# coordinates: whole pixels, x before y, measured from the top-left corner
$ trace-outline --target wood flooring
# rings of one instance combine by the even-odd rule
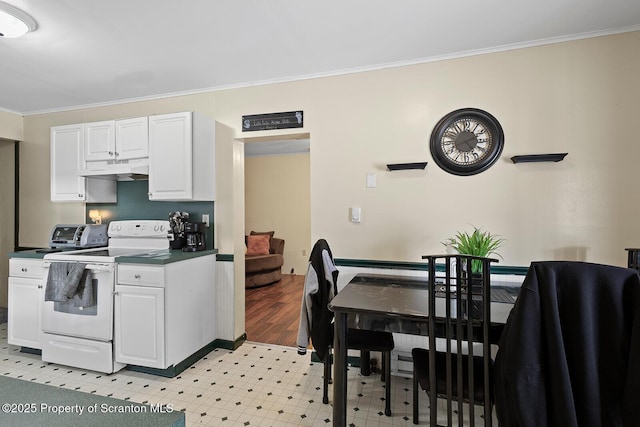
[[[292,347],[297,347],[296,341],[298,330],[301,301],[304,285],[304,275],[283,275],[282,279],[273,285],[245,290],[245,326],[248,341],[280,345]]]

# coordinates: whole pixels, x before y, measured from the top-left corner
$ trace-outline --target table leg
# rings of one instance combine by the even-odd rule
[[[371,363],[370,352],[365,350],[361,350],[360,361],[360,369],[361,375],[365,376],[369,376],[371,373]]]
[[[342,427],[346,426],[346,412],[347,390],[347,347],[346,343],[347,333],[347,313],[336,313],[334,320],[334,361],[333,398],[333,425]]]

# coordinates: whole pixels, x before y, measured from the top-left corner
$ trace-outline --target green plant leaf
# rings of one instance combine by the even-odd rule
[[[505,240],[499,236],[475,227],[472,233],[458,231],[455,236],[447,239],[443,242],[443,245],[453,247],[459,254],[463,254],[481,257],[488,257],[491,255],[496,255],[503,258],[497,251],[503,244]],[[472,260],[472,272],[476,273],[481,271],[482,262],[479,260]]]

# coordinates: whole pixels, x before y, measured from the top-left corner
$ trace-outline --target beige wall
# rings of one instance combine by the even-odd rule
[[[576,259],[625,265],[625,247],[639,245],[640,233],[636,218],[640,205],[633,186],[640,152],[635,124],[640,88],[636,78],[640,73],[640,32],[623,34],[363,73],[207,93],[199,95],[24,117],[25,149],[21,157],[21,245],[43,245],[52,224],[82,220],[83,207],[78,204],[65,205],[49,203],[49,126],[190,109],[203,112],[234,128],[241,139],[241,115],[301,109],[305,112],[305,132],[310,133],[313,158],[310,167],[311,239],[327,238],[336,257],[417,261],[423,253],[443,252],[441,241],[471,223],[506,237],[503,265],[528,265],[532,259]],[[507,136],[502,157],[490,170],[472,177],[459,177],[443,173],[430,158],[428,138],[436,122],[447,113],[462,106],[486,109],[500,120]],[[570,155],[561,163],[511,164],[512,155],[567,151]],[[386,172],[385,163],[430,161],[424,172]],[[348,207],[361,206],[363,218],[361,225],[348,222]],[[216,218],[217,227],[232,227],[233,211]],[[365,188],[365,173],[377,173],[377,189]]]
[[[277,156],[251,157],[245,158],[245,232],[256,231],[275,231],[274,237],[285,239],[284,265],[282,271],[287,274],[294,268],[296,274],[305,274],[311,248],[310,211],[310,154],[289,154]]]
[[[23,117],[20,115],[9,113],[4,111],[0,111],[0,138],[4,138],[10,140],[16,140],[20,141],[23,140]]]

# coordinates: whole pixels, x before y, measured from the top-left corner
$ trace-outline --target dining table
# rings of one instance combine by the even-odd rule
[[[428,336],[428,315],[429,284],[428,277],[418,277],[359,273],[336,294],[327,307],[334,313],[334,331],[333,426],[346,426],[347,408],[347,331],[351,328]],[[491,323],[491,342],[497,343],[517,296],[519,283],[491,281]],[[436,314],[440,308],[444,310],[445,298],[439,298],[436,302]]]

